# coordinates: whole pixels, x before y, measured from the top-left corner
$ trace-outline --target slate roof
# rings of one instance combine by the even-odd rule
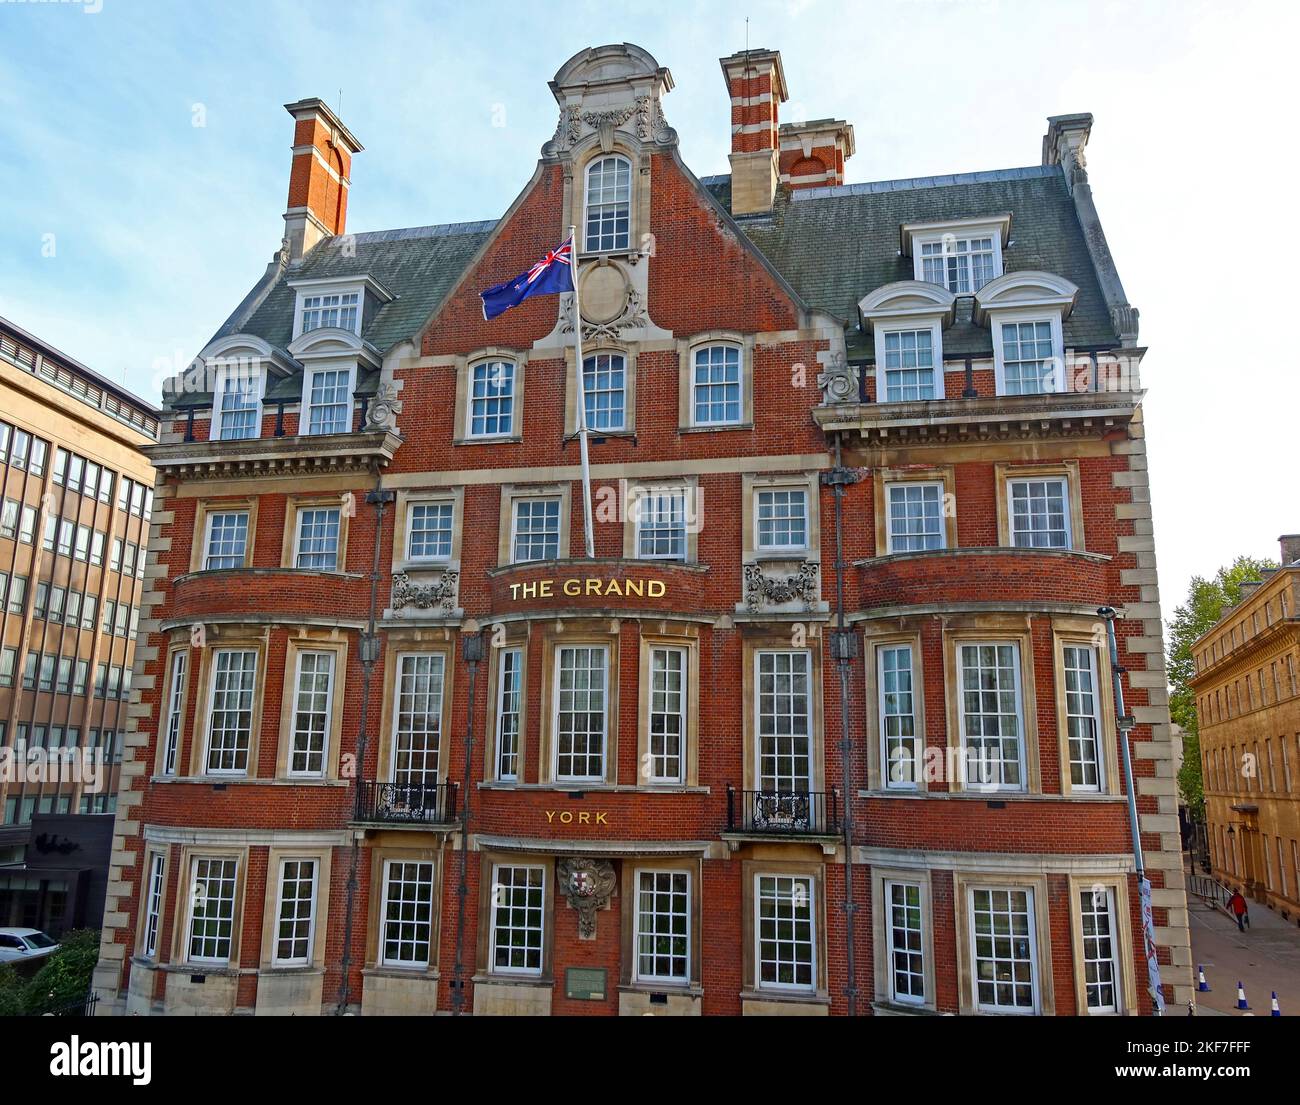
[[[1003,249],[1004,271],[1038,269],[1064,276],[1080,288],[1075,309],[1063,327],[1066,348],[1118,343],[1061,167],[1034,167],[779,192],[771,214],[735,217],[737,226],[790,284],[809,307],[825,310],[845,323],[850,358],[871,360],[872,344],[858,326],[857,302],[868,292],[887,283],[913,278],[913,259],[899,255],[901,224],[1011,214],[1010,243]],[[366,233],[321,241],[295,269],[285,272],[251,313],[237,311],[215,337],[248,332],[283,350],[291,342],[295,293],[287,281],[368,274],[397,297],[374,314],[361,337],[383,352],[411,336],[439,305],[495,227],[495,220]],[[958,297],[955,322],[944,333],[944,352],[958,355],[991,353],[991,330],[971,323],[972,297]],[[701,177],[700,183],[724,209],[730,209],[730,176]],[[273,383],[267,398],[296,397],[301,386],[293,377]],[[359,392],[373,387],[373,372],[357,382]],[[187,404],[207,399],[190,393]],[[349,255],[342,246],[349,240],[355,248]]]

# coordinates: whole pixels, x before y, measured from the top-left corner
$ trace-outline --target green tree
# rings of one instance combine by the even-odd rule
[[[1212,578],[1192,577],[1186,601],[1178,606],[1170,623],[1167,644],[1167,671],[1170,687],[1170,711],[1172,721],[1183,729],[1184,761],[1177,780],[1184,800],[1198,819],[1203,816],[1204,804],[1198,721],[1194,694],[1189,684],[1196,670],[1191,645],[1219,620],[1224,611],[1239,602],[1241,584],[1259,579],[1263,570],[1278,567],[1275,561],[1241,555],[1228,566],[1220,568]]]
[[[96,930],[81,929],[65,933],[61,939],[58,949],[52,953],[27,984],[23,996],[23,1012],[28,1015],[39,1015],[49,1011],[75,1004],[87,997],[100,948],[100,933]]]

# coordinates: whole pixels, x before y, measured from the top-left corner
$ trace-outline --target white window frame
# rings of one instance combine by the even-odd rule
[[[145,958],[152,959],[156,958],[159,934],[161,926],[162,900],[164,889],[165,855],[160,852],[153,852],[150,859],[150,871],[147,889],[145,922],[143,936],[143,953]]]
[[[812,792],[816,769],[816,743],[815,718],[817,705],[813,658],[811,649],[763,648],[754,650],[754,712],[753,747],[755,789],[762,792],[779,794],[802,793],[793,787],[799,781],[792,773],[790,789],[785,789],[783,785],[769,786],[763,781],[767,778],[763,769],[763,755],[764,737],[762,723],[763,674],[762,661],[765,656],[802,656],[805,662],[804,674],[807,680],[806,699],[806,711],[803,715],[805,727],[803,735],[807,743],[807,774],[802,780],[806,785],[806,792]],[[795,673],[792,663],[790,674],[792,680]],[[781,776],[775,776],[778,784]]]
[[[810,874],[796,874],[758,871],[754,875],[753,891],[754,983],[755,990],[791,993],[816,993],[818,981],[818,924],[816,879]],[[762,885],[764,879],[774,880],[778,887],[782,880],[789,880],[792,884],[802,883],[807,887],[806,900],[811,936],[809,943],[809,983],[769,981],[763,981],[762,934],[761,906],[763,898]],[[802,943],[793,939],[782,943]],[[791,889],[793,898],[794,888],[793,884]]]
[[[882,789],[909,791],[919,790],[924,756],[923,718],[918,715],[918,691],[917,650],[911,641],[900,641],[876,645],[877,685],[878,692],[877,709],[879,737],[880,772]],[[885,661],[887,652],[897,652],[904,649],[908,652],[911,707],[910,714],[913,732],[910,738],[896,738],[901,742],[910,739],[913,746],[911,780],[894,780],[889,752],[891,739],[886,722],[888,717],[909,715],[901,714],[888,714],[886,710]]]
[[[498,439],[509,439],[518,435],[516,428],[522,415],[518,401],[518,389],[520,366],[518,362],[504,357],[490,357],[470,363],[466,369],[465,399],[466,403],[464,431],[466,440],[487,441]],[[509,400],[509,429],[476,433],[474,429],[474,407],[476,401]],[[509,392],[476,397],[474,392],[475,374],[480,367],[487,369],[498,364],[511,366]],[[499,411],[491,416],[497,419],[499,426],[503,416]]]
[[[298,649],[294,669],[293,696],[289,747],[287,751],[286,775],[297,778],[320,778],[326,775],[330,759],[330,745],[332,732],[337,656],[335,651],[328,649]],[[328,668],[324,693],[324,721],[319,754],[321,767],[317,770],[295,770],[294,760],[301,754],[310,762],[314,753],[310,746],[310,733],[302,733],[298,727],[303,691],[302,682],[304,661],[307,656],[328,658]],[[309,739],[306,747],[300,750],[300,744],[304,735]]]
[[[1041,1011],[1041,968],[1037,929],[1037,904],[1034,886],[985,884],[973,883],[966,887],[966,903],[969,944],[971,989],[971,999],[974,1009],[979,1012],[1012,1015],[1038,1015]],[[1029,960],[1031,968],[1031,989],[1032,1001],[1030,1007],[1005,1006],[985,1003],[980,1000],[979,989],[977,942],[978,937],[975,921],[975,896],[978,891],[989,891],[995,893],[1023,893],[1026,897],[1026,910],[1028,919]]]
[[[967,278],[972,287],[960,291],[948,288],[947,282],[926,281],[924,245],[943,244],[945,238],[968,241],[973,239],[992,238],[993,272],[986,284],[1004,274],[1002,248],[1002,227],[997,224],[973,224],[967,225],[955,225],[928,232],[913,232],[911,246],[914,265],[914,279],[921,282],[936,283],[958,296],[974,296],[980,289],[974,285],[973,269],[969,261],[970,251],[955,256],[966,257]]]
[[[543,971],[546,955],[547,893],[546,889],[547,875],[546,868],[540,865],[515,863],[493,864],[489,901],[490,918],[487,953],[489,974],[497,975],[540,977]],[[537,953],[538,962],[536,967],[500,966],[496,964],[499,898],[503,891],[499,873],[503,870],[540,872],[540,885],[537,889],[541,895],[540,915],[538,929]],[[529,906],[515,907],[512,903],[509,908],[521,908],[528,910]],[[526,925],[524,931],[532,931],[532,926]],[[512,879],[511,890],[518,889]],[[525,884],[524,890],[532,889]]]
[[[251,534],[251,512],[247,509],[235,509],[233,510],[213,510],[206,512],[204,523],[203,558],[203,570],[233,570],[231,569],[215,569],[210,567],[210,562],[214,557],[212,551],[214,519],[242,515],[244,519],[244,544],[238,567],[243,567],[248,561],[248,544]],[[226,559],[223,556],[214,558]]]
[[[960,639],[955,643],[958,687],[956,692],[963,790],[1025,792],[1027,788],[1027,742],[1022,671],[1023,659],[1020,640],[986,639],[974,640]],[[1013,651],[1012,669],[1016,712],[1019,783],[1012,786],[1000,781],[987,783],[978,778],[972,780],[968,774],[970,758],[968,753],[969,741],[991,739],[984,735],[973,737],[967,732],[967,719],[964,698],[966,664],[964,657],[966,648],[985,648],[1010,647]],[[999,735],[998,740],[1007,739]]]
[[[690,652],[687,648],[655,643],[649,646],[646,734],[649,773],[645,782],[658,785],[681,784],[685,782],[687,757],[690,663]],[[678,691],[679,707],[677,711],[658,711],[654,709],[657,692],[655,687],[656,657],[657,653],[674,654],[680,663],[680,682]],[[667,752],[661,755],[655,751],[656,734],[654,728],[655,715],[677,718],[679,728],[677,758],[679,771],[673,776],[657,774],[657,763],[668,758]]]
[[[272,964],[277,967],[290,966],[309,966],[313,963],[318,898],[320,881],[320,860],[313,856],[283,856],[278,863],[276,908],[274,921],[275,929],[272,934]],[[308,899],[307,930],[305,937],[306,955],[285,957],[280,956],[280,926],[284,923],[285,889],[286,867],[291,863],[298,864],[300,869],[305,863],[311,866],[311,893]],[[296,916],[289,919],[295,925],[304,919]],[[291,942],[298,941],[299,937],[290,937]],[[294,898],[295,903],[304,899]],[[300,875],[297,881],[303,881]]]
[[[1079,911],[1079,924],[1081,983],[1083,990],[1083,1005],[1089,1015],[1118,1014],[1124,1012],[1124,982],[1122,952],[1114,887],[1107,885],[1084,887],[1075,885],[1071,888],[1076,890],[1075,909]],[[1096,936],[1089,936],[1084,927],[1083,910],[1083,897],[1091,897],[1092,913],[1097,913],[1096,898],[1099,894],[1105,898],[1104,907],[1108,922],[1107,938],[1110,942],[1111,950],[1109,960],[1088,957],[1088,943]],[[1090,1003],[1087,974],[1089,964],[1109,962],[1111,971],[1110,983],[1114,1000],[1109,1006],[1094,1006]]]
[[[517,495],[512,498],[510,506],[511,531],[510,536],[510,564],[528,563],[541,563],[548,559],[559,559],[562,546],[563,527],[567,523],[564,514],[564,496],[557,494],[548,495]],[[517,559],[519,508],[522,503],[554,502],[556,506],[556,526],[555,535],[556,553],[555,558]]]
[[[353,414],[355,409],[356,365],[321,364],[307,366],[303,373],[302,393],[300,399],[301,415],[299,425],[299,435],[306,436],[351,432]],[[344,428],[340,430],[314,430],[311,425],[313,415],[321,405],[312,403],[312,382],[315,375],[323,372],[343,373],[346,377],[346,389],[345,398],[342,404],[344,408]],[[334,407],[341,404],[331,403],[324,406]]]
[[[436,498],[410,500],[407,504],[405,542],[405,559],[410,563],[427,563],[442,564],[451,561],[455,547],[455,500],[451,498],[440,499]],[[414,533],[414,517],[416,508],[426,508],[435,507],[441,509],[446,508],[450,513],[450,523],[448,533],[447,554],[440,555],[415,554],[412,549]]]
[[[876,403],[929,402],[945,398],[942,326],[939,320],[903,318],[876,323],[874,330],[876,393]],[[887,335],[929,330],[931,337],[932,368],[934,381],[934,395],[926,399],[904,399],[892,400],[888,398],[888,372],[886,358]],[[908,368],[894,371],[913,371]]]
[[[702,427],[740,426],[745,424],[745,349],[736,343],[715,341],[693,347],[690,351],[689,368],[690,375],[688,392],[690,409],[688,425]],[[704,367],[710,370],[714,367],[710,361],[702,367],[698,361],[701,355],[709,356],[715,348],[735,355],[737,376],[735,387],[737,391],[735,419],[698,419],[698,392],[700,388],[724,388],[732,386],[728,381],[716,382],[711,380],[701,383],[698,376],[699,368]],[[721,367],[725,372],[730,366],[725,355]],[[727,402],[724,398],[722,405],[725,409]]]
[[[598,154],[583,168],[583,189],[582,236],[584,253],[618,253],[631,251],[633,202],[636,181],[632,161],[622,153],[612,152]],[[615,162],[615,188],[620,165],[626,169],[628,188],[626,203],[627,240],[620,245],[616,238],[613,245],[605,247],[590,242],[590,214],[592,206],[592,175],[594,170],[610,161]],[[599,205],[617,208],[619,204],[616,195],[614,200]],[[597,238],[602,235],[598,231]]]
[[[191,855],[190,861],[188,895],[189,907],[184,951],[185,962],[194,963],[227,964],[231,962],[236,944],[241,918],[237,916],[236,906],[239,895],[239,857],[227,855]],[[228,864],[232,866],[230,897],[218,899],[219,903],[229,901],[230,914],[228,919],[231,931],[226,939],[227,951],[226,956],[201,956],[193,954],[196,924],[199,919],[197,912],[199,901],[197,890],[199,882],[199,867],[200,863],[212,863]],[[210,938],[200,937],[204,941]]]
[[[604,783],[609,765],[609,723],[611,684],[611,662],[610,649],[607,644],[578,642],[580,643],[556,645],[553,666],[553,692],[551,708],[552,744],[551,764],[554,780],[564,783]],[[564,654],[583,650],[599,654],[602,660],[601,707],[600,711],[601,725],[599,750],[600,770],[599,774],[575,775],[562,774],[560,770],[561,746],[560,716],[561,712],[561,688]],[[591,759],[592,752],[588,751],[582,754],[583,759]],[[588,696],[592,692],[588,686]],[[591,713],[587,710],[578,713]]]
[[[342,570],[343,516],[342,507],[316,503],[299,505],[294,512],[294,535],[292,563],[294,570],[336,572]],[[303,552],[302,547],[304,522],[309,514],[331,511],[337,514],[334,554],[334,563],[332,567],[303,566],[300,562]],[[306,555],[315,556],[322,554],[313,552]]]
[[[943,550],[947,548],[947,518],[945,514],[946,486],[942,480],[934,481],[887,481],[884,486],[885,528],[888,554],[892,555],[902,552]],[[896,537],[912,537],[925,535],[909,534],[895,535],[893,526],[892,495],[897,490],[905,491],[912,488],[927,489],[936,489],[938,497],[938,533],[939,543],[934,550],[900,550],[895,545]]]
[[[179,749],[183,721],[182,708],[186,686],[189,663],[188,649],[183,648],[173,652],[168,693],[168,708],[161,775],[174,776],[177,772]]]
[[[926,887],[921,881],[887,877],[882,883],[884,900],[883,907],[885,934],[885,969],[888,978],[887,991],[891,1001],[901,1004],[924,1007],[930,999],[927,980],[926,943]],[[918,924],[916,931],[919,941],[919,951],[898,948],[895,943],[895,936],[893,890],[897,888],[916,888],[918,898],[916,907]],[[901,993],[897,987],[895,955],[900,952],[907,955],[920,954],[920,995]],[[902,908],[908,909],[912,908],[905,904]]]
[[[752,510],[753,516],[753,530],[752,537],[755,553],[759,556],[806,552],[810,549],[812,518],[812,496],[807,483],[759,485],[753,488]],[[782,492],[802,494],[804,509],[804,540],[802,544],[766,545],[761,542],[760,503],[763,495]]]
[[[428,970],[433,958],[437,928],[437,904],[435,895],[437,872],[434,861],[411,859],[386,859],[383,865],[378,940],[378,959],[381,966],[411,970]],[[387,953],[390,897],[392,868],[396,864],[422,869],[428,867],[428,922],[427,952],[423,959],[390,958]],[[406,921],[400,918],[395,922],[399,925],[419,925],[418,921]],[[420,887],[426,885],[423,879],[410,880],[410,885]],[[414,947],[419,943],[414,938],[408,942]],[[399,938],[398,945],[405,942]],[[404,885],[409,880],[403,879]]]
[[[225,406],[226,382],[231,372],[231,366],[221,366],[215,374],[213,398],[213,414],[209,427],[209,439],[213,441],[255,440],[261,436],[266,379],[264,368],[258,368],[255,373],[238,370],[236,375],[252,377],[256,375],[255,400],[253,408],[253,433],[236,437],[224,437],[222,431],[226,413]]]
[[[635,893],[633,930],[632,967],[634,981],[684,986],[689,985],[692,971],[692,885],[691,872],[684,868],[636,868],[634,875]],[[685,881],[685,950],[683,954],[684,970],[682,974],[662,974],[643,972],[641,968],[641,940],[643,936],[655,937],[658,933],[642,931],[643,914],[641,877],[649,875],[654,883],[659,876],[668,876],[671,880],[681,876]],[[665,957],[651,952],[652,961],[678,958],[670,951]],[[649,911],[652,915],[672,918],[678,916],[675,912],[661,914],[655,907]],[[649,893],[652,899],[664,892],[655,887]],[[668,890],[669,897],[677,895],[675,890]]]
[[[646,560],[686,561],[688,557],[689,536],[688,531],[688,509],[691,489],[682,485],[660,486],[647,485],[639,490],[635,502],[634,558]],[[661,517],[647,506],[663,499],[680,501],[680,553],[645,553],[642,548],[642,534],[646,528],[647,512],[657,523]],[[670,530],[669,525],[657,524],[649,528],[657,532]],[[673,529],[668,540],[676,540],[676,533]]]
[[[1107,786],[1106,751],[1103,735],[1101,671],[1099,652],[1094,646],[1078,641],[1066,640],[1062,645],[1060,660],[1063,672],[1063,684],[1065,692],[1064,709],[1066,724],[1066,768],[1070,775],[1070,791],[1102,793]],[[1092,720],[1093,729],[1094,765],[1097,779],[1095,783],[1076,783],[1073,778],[1075,760],[1071,744],[1070,721],[1075,718]],[[1069,672],[1083,669],[1071,668],[1067,662],[1071,650],[1088,656],[1091,681],[1092,710],[1090,714],[1076,713],[1071,711],[1070,699],[1074,693],[1069,688]]]
[[[1040,311],[1026,311],[990,312],[994,355],[996,394],[1000,396],[1008,395],[1005,373],[1005,354],[1002,336],[1002,325],[1010,324],[1047,322],[1051,325],[1052,356],[1054,360],[1053,388],[1052,392],[1034,393],[1017,392],[1016,395],[1058,394],[1066,390],[1066,378],[1061,314],[1058,310]]]
[[[628,356],[624,351],[607,349],[584,353],[583,384],[584,415],[587,419],[587,428],[593,434],[626,432],[628,425],[628,410],[630,365]],[[596,397],[603,394],[622,396],[619,403],[619,424],[598,427],[590,416],[600,412],[589,407]],[[592,372],[593,386],[603,372],[608,376],[614,372],[613,361],[619,362],[622,381],[621,389],[589,387],[586,372],[586,362],[593,362]],[[605,362],[602,368],[602,358]]]
[[[360,336],[364,324],[367,286],[365,281],[332,283],[328,282],[308,284],[295,287],[296,297],[293,330],[293,341],[305,334],[330,327],[316,326],[308,330],[304,330],[305,315],[308,310],[335,310],[341,313],[350,307],[355,310],[355,324],[351,327],[344,326],[332,327]],[[338,296],[340,302],[336,305],[308,308],[308,300]],[[343,297],[354,294],[358,297],[354,305],[343,304]]]
[[[1071,477],[1065,472],[1057,474],[1034,476],[1007,476],[1005,494],[1007,525],[1007,536],[1011,547],[1034,550],[1046,550],[1068,551],[1074,547],[1074,538],[1072,518]],[[1016,484],[1034,484],[1037,483],[1060,483],[1063,489],[1061,498],[1064,530],[1064,543],[1057,545],[1021,545],[1016,543],[1017,534],[1013,490]]]
[[[443,781],[442,764],[446,737],[443,724],[447,702],[447,656],[445,652],[410,650],[397,653],[394,659],[395,671],[388,771],[389,781],[399,787],[433,787]],[[401,722],[404,712],[402,705],[406,661],[424,657],[431,658],[427,674],[416,671],[410,673],[414,680],[424,676],[431,679],[437,674],[436,710],[424,714],[434,722],[426,732],[435,736],[431,746],[428,740],[418,752],[422,763],[418,772],[412,767],[405,768],[406,778],[399,781],[398,775],[402,741]],[[411,729],[407,739],[409,743],[408,754],[413,757],[418,754],[415,747],[415,730]],[[427,765],[431,757],[433,762],[432,770]]]
[[[519,765],[523,755],[522,741],[523,669],[523,648],[518,646],[502,648],[497,657],[497,674],[494,760],[497,780],[517,782],[519,776]],[[503,771],[505,756],[505,718],[512,715],[515,720],[513,757],[515,766],[514,772]],[[516,685],[512,691],[507,690],[507,659],[511,657],[509,666]],[[507,711],[506,707],[508,696],[513,696],[515,709]]]
[[[233,647],[214,650],[208,674],[208,699],[205,723],[204,773],[210,775],[247,776],[252,766],[253,739],[257,726],[257,681],[259,662],[259,655],[256,649],[241,647]],[[252,684],[248,692],[251,696],[249,708],[249,726],[244,738],[243,753],[245,764],[243,768],[215,768],[211,766],[214,750],[212,740],[214,715],[217,690],[217,668],[221,656],[235,654],[252,655],[253,661],[251,672]],[[236,743],[233,755],[237,760],[239,747]]]

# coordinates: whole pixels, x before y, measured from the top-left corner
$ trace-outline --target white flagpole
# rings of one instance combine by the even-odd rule
[[[581,316],[578,286],[578,256],[575,226],[570,226],[571,256],[572,268],[576,372],[576,417],[579,437],[581,469],[583,489],[585,552],[587,559],[594,559],[594,537],[592,511],[592,500],[588,448],[588,430],[585,409],[585,385],[581,333]]]

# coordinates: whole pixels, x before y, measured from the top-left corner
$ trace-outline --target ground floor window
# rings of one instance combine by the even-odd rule
[[[429,963],[433,922],[433,862],[403,861],[388,861],[385,865],[381,944],[381,962],[386,965],[406,967],[427,967]]]
[[[813,878],[806,876],[757,875],[756,880],[756,953],[757,983],[760,988],[811,989],[815,987],[815,964],[814,891]]]
[[[1110,887],[1099,887],[1081,890],[1079,903],[1081,918],[1082,946],[1087,1009],[1091,1012],[1115,1012],[1119,1010],[1119,1002],[1114,895]]]
[[[925,1001],[924,959],[922,923],[921,886],[915,883],[889,881],[885,884],[888,914],[888,956],[890,976],[890,992],[893,1000],[909,1003],[921,1003]]]
[[[685,871],[639,871],[637,875],[637,979],[685,983],[689,981],[690,942],[689,937],[690,899],[689,873]]]
[[[975,888],[970,891],[970,912],[976,1006],[983,1010],[1002,1012],[1035,1012],[1037,1005],[1036,949],[1035,945],[1032,888]]]
[[[539,866],[515,866],[499,865],[494,868],[492,891],[491,967],[493,971],[506,973],[541,974],[544,927],[544,891],[545,869]]]
[[[198,857],[193,860],[190,893],[191,908],[188,941],[188,957],[191,961],[222,963],[229,962],[233,947],[235,894],[237,873],[237,860],[233,858],[216,858]]]

